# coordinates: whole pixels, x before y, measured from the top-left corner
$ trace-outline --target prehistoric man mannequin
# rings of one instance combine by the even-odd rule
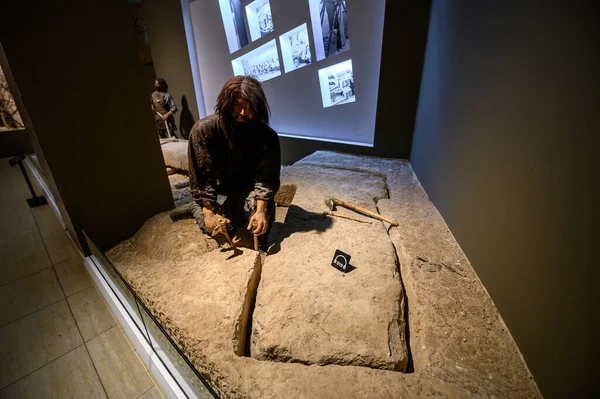
[[[268,125],[270,109],[261,85],[256,79],[246,76],[237,76],[227,81],[218,96],[214,114],[196,122],[190,134],[188,154],[189,160],[189,178],[193,201],[190,210],[204,233],[210,233],[215,229],[218,217],[223,216],[228,223],[228,231],[232,237],[238,229],[245,228],[258,236],[259,248],[266,251],[268,235],[275,215],[275,206],[274,197],[280,185],[280,170],[281,160],[278,134]],[[228,197],[221,206],[217,201],[217,194]]]
[[[151,98],[152,102],[152,110],[155,115],[155,120],[158,131],[161,138],[169,138],[169,134],[174,137],[176,137],[176,128],[174,116],[178,109],[173,98],[168,92],[168,86],[165,80],[161,78],[157,78],[154,83],[155,90],[152,94]]]

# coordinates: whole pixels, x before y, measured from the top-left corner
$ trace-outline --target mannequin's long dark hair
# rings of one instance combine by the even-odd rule
[[[158,83],[158,91],[161,92],[167,92],[168,90],[168,85],[165,79],[159,77],[155,79]]]
[[[232,119],[232,109],[234,101],[238,96],[243,98],[248,102],[255,119],[268,124],[269,120],[270,108],[260,82],[249,76],[237,76],[228,80],[225,84],[218,96],[215,111],[219,116],[226,126],[230,126]]]

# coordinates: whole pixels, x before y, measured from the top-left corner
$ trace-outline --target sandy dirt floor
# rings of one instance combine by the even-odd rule
[[[273,244],[264,260],[252,249],[228,250],[200,232],[193,219],[172,222],[166,212],[149,220],[133,237],[109,251],[108,256],[200,372],[223,398],[327,398],[470,397],[541,397],[517,347],[480,280],[441,217],[421,187],[408,162],[355,156],[319,151],[282,171],[282,183],[298,187],[289,207],[279,207],[271,238]],[[397,227],[375,220],[367,224],[322,215],[327,196],[335,196],[399,221]],[[345,274],[330,265],[335,248],[352,255],[353,271]],[[369,219],[353,211],[338,209],[335,213]],[[173,185],[183,178],[173,176]]]

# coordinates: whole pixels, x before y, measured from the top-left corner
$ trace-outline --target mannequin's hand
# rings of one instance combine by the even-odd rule
[[[219,218],[223,218],[229,225],[230,221],[230,220],[218,214],[213,213],[212,209],[204,208],[203,207],[204,222],[205,228],[210,232],[212,232],[217,226],[217,219]]]
[[[258,211],[250,218],[247,230],[251,230],[253,234],[257,235],[261,235],[267,232],[268,224],[267,216],[265,211]],[[257,227],[252,231],[253,225],[255,222]]]

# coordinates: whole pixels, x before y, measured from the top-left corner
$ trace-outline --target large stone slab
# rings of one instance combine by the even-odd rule
[[[165,165],[176,170],[181,173],[188,174],[188,140],[178,140],[176,141],[169,141],[161,144],[161,148],[163,155]]]
[[[405,370],[408,358],[405,341],[404,302],[395,251],[383,224],[375,220],[370,225],[339,218],[322,217],[320,213],[327,209],[323,198],[331,196],[351,202],[373,211],[377,211],[374,199],[387,196],[383,178],[364,173],[307,166],[293,166],[283,170],[282,184],[295,184],[298,188],[292,205],[288,211],[280,236],[282,241],[266,258],[257,297],[252,334],[252,355],[255,359],[321,365],[330,364],[363,366],[391,370]],[[337,248],[352,256],[351,264],[356,268],[345,274],[330,265]],[[365,217],[340,209],[339,213]]]

